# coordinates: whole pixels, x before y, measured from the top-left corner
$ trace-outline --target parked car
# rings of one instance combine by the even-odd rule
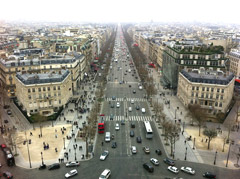
[[[102,161],[106,159],[109,153],[106,149],[101,155],[100,157],[100,161],[101,159]]]
[[[141,109],[140,108],[137,104],[136,109],[137,110]]]
[[[12,114],[11,110],[7,110],[7,114],[10,115]]]
[[[100,179],[108,179],[110,177],[111,173],[112,172],[108,169],[105,169],[101,174],[99,178]]]
[[[143,108],[141,109],[142,113],[145,113],[146,112],[145,108]]]
[[[116,100],[116,96],[112,96],[112,100]]]
[[[40,170],[46,169],[46,165],[45,164],[41,164],[39,167],[39,171]]]
[[[4,123],[8,124],[6,123],[10,122],[6,119],[4,121]]]
[[[131,123],[131,128],[135,128],[135,123]]]
[[[150,152],[150,151],[149,147],[144,146],[143,149],[146,154],[149,154]]]
[[[158,166],[159,165],[159,161],[157,159],[153,158],[150,159],[151,163],[152,163],[156,166]]]
[[[141,143],[142,141],[141,137],[140,136],[136,137],[136,139],[137,143]]]
[[[134,154],[138,153],[137,152],[136,146],[132,146],[131,149],[132,153]]]
[[[149,164],[148,163],[144,163],[143,166],[147,171],[151,173],[154,172],[154,168]]]
[[[12,179],[13,177],[13,176],[10,172],[6,171],[4,173],[3,171],[3,176],[8,179]]]
[[[202,175],[206,178],[213,179],[217,178],[216,177],[216,175],[210,172],[206,172]]]
[[[58,168],[60,168],[60,164],[59,163],[55,163],[53,164],[49,166],[48,165],[48,170],[60,169]]]
[[[158,149],[155,151],[157,155],[162,155],[162,153],[160,149]]]
[[[143,89],[142,86],[139,86],[139,89],[142,90]]]
[[[115,142],[116,141],[112,142],[112,148],[116,148],[117,147],[117,143]]]
[[[74,162],[76,161],[71,161],[67,163],[66,162],[66,167],[68,167],[79,166],[80,164],[78,161]]]
[[[132,107],[129,107],[128,111],[129,109],[129,112],[132,112]]]
[[[195,170],[191,169],[193,168],[187,167],[181,167],[181,171],[186,172],[186,173],[194,175],[195,174]]]
[[[132,129],[130,132],[130,137],[134,137],[134,131]]]
[[[78,174],[77,170],[75,169],[74,169],[69,172],[65,174],[65,178],[69,178],[74,176]]]
[[[120,128],[119,123],[116,123],[115,130],[117,130],[117,132]]]
[[[177,167],[173,166],[169,166],[168,169],[170,171],[174,173],[179,173],[179,171]]]
[[[174,166],[175,165],[174,161],[168,158],[165,158],[163,161],[167,164],[171,166]]]
[[[133,90],[134,95],[136,92],[136,90]]]

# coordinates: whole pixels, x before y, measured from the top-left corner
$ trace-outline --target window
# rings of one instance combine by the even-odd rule
[[[207,87],[207,91],[209,91],[209,87]]]
[[[55,98],[56,97],[56,93],[54,93]]]
[[[216,98],[217,99],[219,99],[219,95],[217,93]]]
[[[190,103],[193,104],[193,100],[192,98]]]
[[[208,98],[208,95],[210,94],[206,94],[206,98]]]
[[[192,92],[192,98],[194,96],[194,92]]]
[[[39,99],[42,99],[42,95],[40,93],[39,95]]]
[[[58,96],[61,96],[61,93],[59,91]]]
[[[223,96],[222,94],[220,99],[223,100]]]
[[[221,89],[217,88],[217,92],[220,92],[220,90]]]
[[[41,88],[38,88],[38,92],[41,92]]]
[[[47,88],[43,87],[43,91],[46,91],[46,89]]]
[[[202,92],[201,97],[202,98],[204,98],[204,94]]]
[[[198,93],[196,93],[196,97],[198,97]]]
[[[209,102],[209,106],[212,106],[212,102]]]
[[[28,89],[28,93],[32,92],[30,91],[32,90]]]
[[[211,88],[211,92],[215,91],[214,90],[214,88]]]
[[[61,104],[61,100],[59,100],[59,104]]]
[[[30,96],[29,94],[28,99],[31,100],[31,95]]]
[[[222,107],[222,102],[220,102],[219,105],[219,107]]]
[[[202,87],[202,91],[205,91],[205,87]]]
[[[60,86],[58,86],[58,90],[60,90]]]
[[[196,89],[199,90],[199,87],[197,85]]]
[[[48,87],[48,91],[50,91],[50,87]]]
[[[56,90],[56,86],[55,87],[54,85],[53,90]]]
[[[200,105],[203,105],[203,101],[202,102],[201,100]]]
[[[210,99],[213,99],[213,94],[211,94],[210,97]]]
[[[222,89],[222,93],[224,93],[224,89]]]
[[[50,69],[52,69],[52,66],[50,64]]]
[[[218,106],[218,102],[215,102],[215,106],[217,107]]]
[[[35,88],[32,88],[32,92],[35,92]]]

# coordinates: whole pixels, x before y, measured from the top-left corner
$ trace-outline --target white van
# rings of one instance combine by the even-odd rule
[[[110,142],[110,138],[111,136],[110,132],[106,132],[105,136],[105,140],[106,142]]]

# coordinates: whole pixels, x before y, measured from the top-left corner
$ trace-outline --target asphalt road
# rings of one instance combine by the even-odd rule
[[[179,168],[183,166],[189,166],[195,169],[197,173],[193,176],[182,172],[178,174],[174,174],[167,170],[167,165],[162,161],[166,156],[156,128],[152,121],[150,112],[145,98],[143,97],[145,93],[144,90],[139,90],[138,85],[139,81],[135,77],[138,75],[133,72],[134,67],[129,66],[131,59],[129,61],[125,54],[123,58],[118,57],[118,62],[112,62],[113,67],[109,74],[110,79],[108,82],[105,94],[106,97],[103,106],[102,113],[106,115],[103,117],[106,122],[106,127],[105,131],[108,131],[115,135],[114,139],[107,143],[105,141],[103,147],[101,144],[104,139],[104,134],[98,134],[96,146],[94,153],[94,158],[88,161],[82,162],[78,168],[77,166],[78,176],[72,178],[81,178],[88,179],[98,178],[102,171],[107,168],[111,170],[111,178],[118,179],[138,179],[174,177],[178,176],[185,179],[190,178],[203,178],[202,174],[207,171],[212,171],[218,176],[216,177],[225,179],[230,178],[236,179],[239,178],[239,171],[219,168],[212,166],[184,161],[176,161],[176,166]],[[9,170],[14,174],[14,178],[19,179],[35,179],[46,178],[57,179],[64,178],[65,173],[71,170],[70,168],[66,168],[62,163],[61,168],[53,171],[33,169],[31,170],[24,169],[17,167],[13,167]],[[141,165],[146,162],[150,163],[150,158],[157,158],[160,162],[160,166],[154,166],[154,173],[148,173]],[[145,120],[150,121],[153,131],[153,138],[150,140],[145,138],[145,133],[143,123]],[[100,161],[99,158],[101,154],[105,150],[109,150],[109,155],[105,161]],[[144,145],[150,147],[150,154],[145,154],[142,149]],[[146,113],[142,114],[141,110],[136,110],[136,105],[146,108]],[[132,154],[130,148],[132,146],[137,146],[137,154]],[[154,150],[159,148],[162,150],[163,154],[159,157]],[[141,136],[142,140],[142,143],[136,143],[136,136]],[[117,141],[117,148],[111,148],[112,141]],[[116,123],[120,123],[120,130],[116,132],[115,127]],[[134,130],[135,134],[134,138],[129,136],[130,130]],[[114,119],[110,121],[108,117],[112,114],[114,115]],[[135,128],[131,128],[130,123],[135,123]],[[118,31],[116,42],[118,42],[120,35]],[[120,102],[120,108],[116,107],[116,102]],[[132,106],[132,112],[128,112],[128,107]],[[125,120],[125,125],[121,125],[121,120]],[[116,96],[116,100],[112,100],[112,96]],[[132,99],[134,100],[134,104],[130,104]],[[113,109],[110,104],[115,104]],[[1,170],[8,169],[4,166]],[[125,83],[122,84],[118,83],[121,81]],[[134,95],[133,90],[137,90]],[[127,71],[131,68],[131,72]],[[124,75],[125,72],[128,75]]]

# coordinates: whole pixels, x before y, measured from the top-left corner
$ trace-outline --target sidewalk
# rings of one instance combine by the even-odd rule
[[[185,160],[186,147],[187,149],[187,155],[186,159],[189,161],[208,164],[213,165],[216,151],[215,148],[212,150],[205,150],[197,149],[195,144],[195,149],[193,149],[193,141],[186,141],[186,145],[185,142],[186,138],[190,136],[186,131],[189,129],[192,129],[198,131],[198,126],[190,126],[191,120],[188,116],[187,118],[188,111],[179,100],[176,95],[174,96],[172,91],[170,90],[163,89],[160,83],[160,74],[154,69],[150,69],[150,73],[155,81],[156,87],[158,92],[156,96],[154,97],[158,102],[163,104],[164,108],[164,112],[169,119],[178,122],[179,119],[181,119],[181,131],[183,131],[183,124],[184,126],[184,131],[183,136],[181,132],[179,139],[175,144],[175,158],[173,159],[181,160]],[[225,149],[225,152],[218,151],[216,159],[216,166],[222,167],[226,167],[227,153]],[[228,164],[228,168],[237,169],[234,165],[237,160],[232,151],[230,151],[229,159]],[[222,136],[223,135],[227,136],[227,129],[223,125],[207,122],[206,125],[208,127],[214,127],[218,128],[220,126],[223,132]],[[235,140],[235,147],[237,142],[240,148],[240,131],[231,134],[230,138]],[[170,146],[164,145],[164,148],[169,157],[171,151]],[[161,140],[162,140],[163,144],[165,143],[164,137],[161,136],[162,132],[162,129],[158,129]],[[166,105],[164,101],[167,101],[170,100],[170,105]],[[161,93],[165,93],[165,97],[158,95]],[[157,129],[159,125],[155,122]],[[176,114],[176,120],[175,117],[175,112]]]

